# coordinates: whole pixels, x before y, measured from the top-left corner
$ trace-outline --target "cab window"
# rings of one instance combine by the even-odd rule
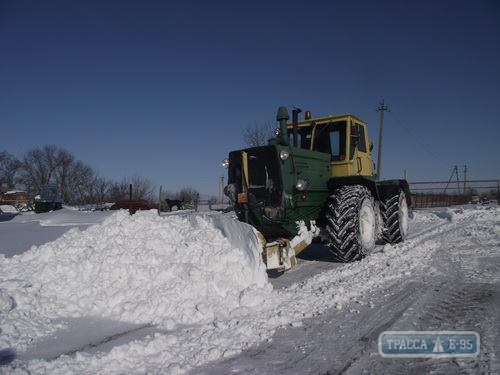
[[[331,154],[331,161],[342,161],[346,159],[346,121],[341,122],[334,122],[320,126],[318,126],[315,137],[314,150]]]
[[[303,127],[305,128],[300,128],[299,127],[297,136],[298,140],[298,148],[309,149],[310,147],[312,135],[312,127]],[[289,143],[292,147],[293,145],[293,129],[289,129],[288,133],[289,137]]]
[[[361,125],[356,123],[351,125],[350,149],[350,159],[354,158],[354,153],[356,149],[361,152],[367,152],[366,142],[365,135],[365,128]]]

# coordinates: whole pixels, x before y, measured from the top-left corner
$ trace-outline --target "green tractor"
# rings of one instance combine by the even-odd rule
[[[409,186],[405,179],[378,181],[375,176],[371,154],[372,144],[368,137],[367,124],[352,114],[314,118],[306,111],[304,120],[298,121],[299,109],[293,109],[293,121],[289,124],[289,115],[286,107],[280,107],[276,118],[280,125],[276,137],[269,140],[268,145],[229,152],[229,158],[223,161],[223,166],[228,168],[228,184],[224,190],[239,219],[255,227],[263,246],[262,258],[268,269],[286,270],[296,265],[296,256],[316,238],[325,244],[338,262],[349,262],[361,259],[373,250],[377,239],[392,244],[404,241],[408,233],[408,213],[411,202]]]

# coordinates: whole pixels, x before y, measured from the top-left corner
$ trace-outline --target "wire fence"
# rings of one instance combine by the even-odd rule
[[[432,181],[410,182],[410,189],[412,197],[412,204],[414,208],[445,207],[454,205],[487,203],[493,201],[500,204],[500,180],[475,180],[459,181],[458,179],[454,181]]]

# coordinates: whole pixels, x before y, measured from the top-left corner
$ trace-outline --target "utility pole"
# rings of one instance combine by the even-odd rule
[[[384,104],[384,99],[382,99],[378,108],[377,107],[377,112],[381,112],[380,113],[379,136],[378,143],[377,168],[376,179],[379,180],[381,176],[381,172],[382,152],[383,128],[384,120],[384,112],[386,111],[390,112],[389,108]]]
[[[456,175],[457,183],[458,194],[461,194],[460,187],[459,174],[458,170],[458,166],[455,166],[455,171]]]
[[[465,195],[466,193],[466,189],[467,173],[467,169],[468,171],[467,165],[464,165],[464,179],[463,190]]]
[[[445,194],[448,187],[452,180],[454,175],[456,176],[457,182],[457,187],[459,195],[460,193],[460,187],[458,171],[458,167],[456,164],[453,169],[452,173],[448,182],[446,186],[443,191],[443,194]]]
[[[161,184],[159,190],[159,194],[158,211],[158,215],[162,214],[161,213],[162,201],[162,186]]]

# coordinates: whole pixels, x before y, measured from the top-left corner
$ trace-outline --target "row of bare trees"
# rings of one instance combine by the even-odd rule
[[[18,186],[27,192],[32,197],[40,191],[41,186],[48,184],[56,184],[59,188],[63,201],[68,204],[89,204],[115,201],[129,198],[131,184],[133,186],[132,199],[141,199],[154,200],[155,188],[149,180],[137,176],[126,178],[119,182],[108,180],[97,175],[93,168],[78,160],[69,151],[54,145],[46,145],[30,150],[20,161],[6,151],[0,151],[0,190],[12,189]],[[269,138],[273,137],[276,126],[272,121],[256,122],[247,126],[242,132],[243,140],[248,147],[253,147],[265,145]],[[195,201],[199,199],[199,193],[194,189],[187,187],[178,192],[164,192],[166,197],[186,201]]]
[[[78,160],[68,151],[53,145],[47,145],[42,147],[32,149],[20,160],[7,152],[0,152],[0,188],[5,190],[18,187],[27,191],[29,196],[34,197],[40,190],[41,186],[48,184],[56,184],[59,188],[63,201],[68,204],[88,204],[108,202],[129,198],[129,185],[133,186],[132,199],[145,199],[152,200],[155,188],[149,180],[137,176],[126,178],[119,182],[108,180],[97,175],[93,168]]]

